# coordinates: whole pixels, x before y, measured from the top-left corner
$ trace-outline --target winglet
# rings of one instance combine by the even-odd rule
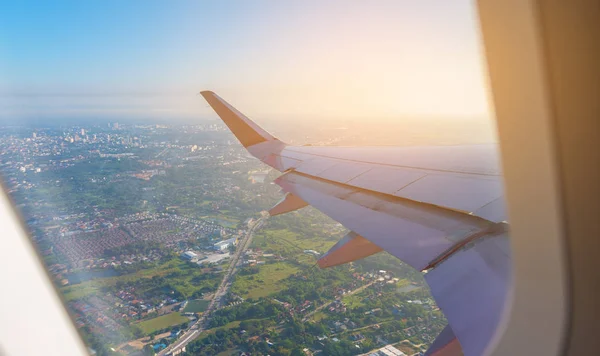
[[[200,93],[237,138],[245,148],[251,146],[268,141],[274,141],[278,140],[275,138],[225,101],[212,91],[202,91]]]

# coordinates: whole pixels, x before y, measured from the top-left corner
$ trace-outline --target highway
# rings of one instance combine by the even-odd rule
[[[199,336],[206,328],[210,319],[212,312],[221,307],[223,303],[223,298],[227,293],[231,285],[233,277],[242,263],[245,250],[250,246],[254,232],[262,226],[266,218],[260,217],[249,229],[246,234],[239,242],[235,252],[232,257],[228,268],[207,309],[198,320],[196,323],[192,324],[188,330],[176,341],[168,347],[157,354],[161,356],[177,355],[181,353],[187,344]]]

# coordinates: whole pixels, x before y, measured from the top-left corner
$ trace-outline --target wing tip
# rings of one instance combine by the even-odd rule
[[[213,91],[209,90],[203,90],[198,93],[204,97],[206,97],[208,95],[216,95]]]
[[[212,91],[208,90],[204,90],[199,93],[207,102],[238,139],[245,148],[266,141],[274,141],[275,138],[236,109]]]

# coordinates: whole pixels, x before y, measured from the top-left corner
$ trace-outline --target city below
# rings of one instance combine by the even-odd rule
[[[447,323],[433,300],[421,274],[387,254],[379,254],[351,264],[320,270],[315,261],[347,232],[342,226],[311,207],[286,215],[268,218],[266,211],[282,197],[278,187],[271,182],[277,173],[248,155],[223,125],[210,123],[198,125],[133,125],[115,123],[49,128],[0,127],[0,168],[5,186],[28,227],[32,239],[90,353],[100,355],[421,355]],[[337,130],[337,136],[324,143],[350,141],[351,130]]]

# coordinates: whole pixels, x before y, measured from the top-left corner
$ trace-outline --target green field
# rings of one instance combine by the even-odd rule
[[[119,276],[96,279],[60,288],[65,300],[69,301],[95,294],[103,293],[103,288],[114,286],[118,281],[125,282],[132,282],[157,276],[168,277],[173,287],[188,298],[196,291],[205,286],[217,286],[220,276],[216,275],[212,278],[197,282],[202,273],[198,267],[190,265],[178,257],[150,268],[144,269],[137,272]],[[277,230],[261,230],[254,238],[251,248],[260,248],[267,252],[290,256],[300,265],[313,266],[316,260],[315,256],[303,253],[306,248],[322,252],[327,251],[336,241],[319,237],[307,238],[285,229]],[[261,267],[261,273],[254,275],[254,281],[247,276],[238,279],[236,292],[245,297],[254,298],[269,295],[285,288],[280,281],[297,272],[298,268],[286,263],[282,264],[266,265]],[[264,282],[258,283],[259,280]]]
[[[346,304],[347,308],[352,309],[354,309],[360,307],[364,305],[364,303],[362,303],[363,297],[360,296],[360,292],[358,294],[346,296],[342,298],[342,301]]]
[[[213,214],[201,216],[200,218],[204,220],[212,220],[216,223],[222,226],[231,228],[235,228],[240,222],[239,220],[235,218],[228,215],[229,211],[225,210],[223,210],[214,214]]]
[[[206,330],[206,331],[203,333],[207,335],[213,333],[214,333],[218,330],[223,330],[235,328],[239,327],[241,321],[233,321],[231,322],[219,327]],[[249,320],[253,320],[255,319],[247,319]],[[258,319],[257,319],[256,320],[260,320]]]
[[[406,284],[401,287],[400,286],[397,290],[398,293],[406,293],[411,292],[416,290],[421,289],[421,287],[412,285],[413,284]]]
[[[233,321],[231,322],[226,324],[222,326],[210,329],[208,329],[201,333],[199,340],[201,340],[205,338],[209,335],[214,333],[219,330],[224,330],[236,328],[240,325],[241,321]]]
[[[320,311],[319,311],[314,314],[313,314],[311,319],[316,322],[318,322],[326,318],[327,316],[324,312]]]
[[[100,293],[102,287],[109,287],[114,285],[119,281],[127,282],[144,278],[151,278],[154,276],[163,276],[167,274],[178,270],[177,267],[177,261],[172,260],[154,268],[148,269],[143,269],[137,272],[119,276],[95,279],[61,288],[64,298],[68,301],[86,296],[88,295]]]
[[[286,288],[286,286],[283,280],[295,273],[299,271],[298,267],[289,264],[285,262],[278,262],[280,263],[267,264],[260,266],[259,273],[251,275],[242,276],[238,276],[233,284],[232,289],[234,292],[245,298],[257,298],[270,295]]]
[[[303,252],[308,249],[322,252],[326,251],[336,242],[330,239],[319,237],[308,238],[286,229],[277,229],[275,230],[261,230],[255,235],[250,247],[254,249],[260,249],[266,252],[284,256],[290,262],[280,262],[269,264],[259,266],[259,273],[245,276],[238,275],[233,285],[232,291],[240,295],[245,298],[257,298],[267,296],[279,292],[287,287],[284,280],[291,275],[301,271],[304,267],[309,268],[314,265],[317,257]]]
[[[309,238],[285,229],[279,229],[277,230],[261,230],[255,236],[252,243],[251,248],[260,248],[270,253],[274,253],[284,255],[291,255],[300,263],[314,264],[316,260],[314,256],[302,253],[305,250],[314,250],[321,253],[325,252],[334,245],[336,241],[331,239],[320,237]]]
[[[194,313],[203,312],[208,308],[209,302],[210,301],[198,299],[200,300],[195,300],[189,301],[185,308],[184,308],[183,312],[192,312]]]
[[[114,277],[100,278],[60,288],[64,298],[67,302],[68,301],[94,294],[102,293],[102,287],[112,287],[118,282],[132,282],[150,278],[157,276],[168,277],[172,286],[187,297],[189,297],[197,290],[207,285],[216,285],[220,279],[218,275],[201,281],[197,281],[196,277],[201,277],[203,273],[200,268],[184,261],[178,257],[174,257],[166,262],[159,264],[152,268],[143,269],[137,272]]]
[[[171,313],[161,316],[140,322],[136,324],[140,327],[145,334],[149,334],[153,332],[173,325],[177,325],[188,321],[189,319],[183,316],[178,312]]]
[[[232,355],[236,356],[240,354],[241,352],[240,350],[235,348],[231,348],[231,349],[226,350],[219,353],[215,356],[232,356]]]
[[[240,326],[241,322],[242,321],[232,321],[222,326],[214,328],[209,329],[204,331],[198,339],[202,339],[206,337],[210,334],[212,334],[219,330],[224,330],[236,328]],[[253,321],[264,320],[264,319],[259,318],[257,319],[247,319],[243,321],[245,321],[249,322]]]

